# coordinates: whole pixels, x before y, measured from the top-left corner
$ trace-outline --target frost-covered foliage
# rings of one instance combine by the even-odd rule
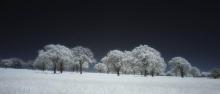
[[[7,67],[14,68],[24,68],[25,66],[24,67],[25,62],[21,59],[17,58],[10,58],[8,59],[2,59],[1,62],[2,67],[9,68]]]
[[[129,73],[134,73],[135,74],[137,70],[138,72],[138,66],[136,64],[136,58],[133,57],[131,52],[129,51],[124,51],[123,57],[122,60],[122,65],[123,63],[122,68],[122,72],[126,74],[128,73],[131,74]]]
[[[143,72],[146,74],[144,74],[145,76],[150,73],[152,76],[157,75],[164,74],[166,67],[167,66],[164,60],[159,51],[155,50],[155,49],[150,47],[146,45],[141,45],[131,50],[133,51],[127,51],[113,50],[109,52],[106,56],[102,58],[101,62],[105,63],[107,66],[108,71],[110,71],[114,70],[119,75],[120,72],[127,74],[127,73],[131,74],[131,73],[135,74],[139,72]]]
[[[173,74],[172,75],[178,76],[181,75],[181,77],[187,76],[191,75],[190,71],[191,69],[191,65],[185,58],[181,57],[175,57],[171,59],[168,63],[169,64],[171,68],[169,72]]]
[[[132,53],[134,57],[135,57],[137,61],[136,60],[137,65],[139,65],[140,70],[141,68],[141,72],[144,72],[145,77],[147,74],[151,74],[153,77],[155,74],[159,74],[157,75],[164,73],[165,70],[167,65],[166,64],[163,58],[160,53],[160,52],[153,48],[148,46],[149,45],[141,45],[137,47],[132,50]]]
[[[101,61],[106,64],[109,71],[114,70],[117,74],[119,77],[121,69],[123,65],[122,58],[123,60],[124,53],[122,51],[118,50],[112,50],[109,52],[108,53],[104,58],[103,57]]]
[[[96,65],[95,63],[94,69],[99,72],[101,73],[102,72],[107,72],[107,66],[103,63],[97,63]]]
[[[211,72],[210,76],[216,79],[216,78],[220,78],[220,69],[219,68],[215,68],[211,70]]]
[[[12,67],[13,63],[11,59],[2,59],[1,62],[2,67],[8,68],[6,67]],[[19,65],[21,66],[20,63]]]
[[[46,45],[43,49],[39,51],[39,55],[38,56],[34,62],[33,66],[36,68],[44,70],[47,69],[51,70],[52,69],[53,69],[55,74],[56,72],[56,70],[59,69],[61,74],[65,67],[66,70],[70,69],[74,71],[75,70],[79,70],[79,68],[81,73],[82,73],[82,69],[86,69],[89,67],[89,63],[91,63],[95,62],[95,60],[92,52],[90,49],[82,47],[83,46],[78,46],[71,49],[62,45],[56,44],[58,45],[50,44],[51,45]]]
[[[191,75],[194,77],[198,77],[202,75],[201,74],[200,70],[196,67],[192,67],[190,73],[191,71]]]
[[[201,72],[201,77],[210,77],[210,72]]]
[[[88,68],[90,63],[95,63],[96,61],[94,57],[93,53],[89,48],[81,47],[83,46],[79,46],[72,48],[71,51],[73,55],[73,59],[74,63],[73,61],[72,64],[73,68],[75,66],[79,66],[80,74],[82,74],[82,69],[84,68]]]
[[[40,68],[44,70],[47,69],[53,69],[54,71],[55,74],[58,67],[58,69],[59,69],[61,73],[62,73],[64,66],[65,64],[66,66],[66,63],[72,62],[73,58],[73,57],[72,53],[70,49],[62,45],[56,44],[58,45],[51,44],[49,45],[47,45],[43,48],[45,49],[40,50],[38,56],[35,61],[34,63],[34,67],[36,68]]]

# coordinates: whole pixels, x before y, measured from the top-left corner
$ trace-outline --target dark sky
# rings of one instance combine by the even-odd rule
[[[193,65],[197,66],[203,70],[206,71],[214,67],[220,67],[220,23],[219,25],[220,19],[220,8],[219,4],[215,2],[199,1],[182,1],[150,0],[132,2],[128,0],[125,2],[107,2],[103,0],[90,2],[79,0],[76,2],[73,0],[66,2],[62,0],[58,1],[53,0],[49,1],[44,0],[43,2],[38,0],[25,2],[20,0],[12,1],[14,0],[10,0],[6,1],[3,1],[0,6],[1,10],[0,17],[0,58],[18,57],[26,60],[35,58],[39,49],[43,48],[44,45],[49,44],[62,44],[71,47],[78,45],[85,46],[92,49],[97,59],[99,59],[105,55],[109,50],[113,49],[130,50],[141,44],[146,44],[155,48],[160,51],[167,61],[174,56],[182,56],[189,60]]]

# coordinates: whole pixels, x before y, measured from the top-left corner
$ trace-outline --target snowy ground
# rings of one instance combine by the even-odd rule
[[[187,77],[189,78],[169,77],[148,77],[129,75],[122,75],[118,77],[114,74],[107,74],[89,73],[85,73],[81,76],[79,73],[65,72],[62,74],[52,74],[52,72],[45,72],[29,70],[21,69],[0,69],[0,94],[220,94],[220,80],[218,79],[197,78],[193,78]]]

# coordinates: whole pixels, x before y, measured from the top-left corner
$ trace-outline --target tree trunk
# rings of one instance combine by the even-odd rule
[[[151,75],[153,78],[154,76],[154,72],[152,70]]]
[[[73,73],[75,70],[75,66],[73,66],[72,69]]]
[[[110,70],[111,69],[107,68],[107,74],[109,74]]]
[[[107,66],[107,70],[106,73],[109,74],[110,70],[109,66]]]
[[[60,63],[60,72],[62,75],[63,69],[63,63]]]
[[[144,70],[144,76],[147,76],[147,70]]]
[[[82,74],[82,63],[80,63],[80,74]]]
[[[42,67],[42,71],[45,71],[45,66],[46,66],[44,62],[43,61]]]
[[[79,70],[79,66],[77,65],[75,66],[77,73]]]
[[[180,67],[180,71],[182,79],[184,76],[184,71],[182,67]]]
[[[54,73],[55,75],[56,73],[56,64],[54,64],[54,69],[53,67]]]
[[[177,78],[178,74],[178,69],[175,69],[175,75]]]
[[[153,78],[155,74],[154,68],[150,73]]]
[[[117,76],[120,76],[120,72],[118,68],[117,72]]]

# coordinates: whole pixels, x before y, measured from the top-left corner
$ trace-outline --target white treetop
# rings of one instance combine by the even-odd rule
[[[93,63],[97,61],[95,59],[93,53],[89,48],[81,47],[83,46],[78,46],[76,47],[75,47],[71,49],[74,57],[74,59],[77,63],[77,60],[79,62],[80,61],[84,61],[82,63],[86,62],[89,63]]]
[[[137,47],[132,50],[133,56],[137,59],[137,63],[140,67],[140,69],[145,71],[145,77],[147,72],[149,72],[147,73],[152,72],[154,76],[155,72],[156,73],[158,74],[164,72],[164,71],[166,67],[166,63],[165,63],[163,58],[161,56],[160,52],[153,48],[148,46],[149,45],[141,45]]]
[[[131,52],[129,51],[124,51],[124,54],[122,60],[122,65],[123,63],[122,67],[122,71],[125,73],[134,73],[132,72],[137,71],[136,67],[137,68],[136,62],[136,58],[133,57]]]
[[[177,75],[181,75],[183,77],[184,76],[188,76],[190,74],[191,66],[191,65],[185,58],[181,57],[175,57],[173,58],[168,62],[171,67],[171,68],[170,72],[175,74],[177,77]]]
[[[2,64],[6,67],[18,68],[22,68],[23,66],[23,64],[25,64],[23,60],[19,58],[11,58],[7,59],[3,59],[2,58],[1,63],[4,63]]]
[[[122,61],[124,54],[122,51],[118,50],[110,50],[112,51],[108,52],[107,57],[106,55],[103,59],[102,57],[102,62],[106,64],[108,68],[108,70],[115,70],[119,76],[119,73],[122,67],[123,63]]]
[[[103,63],[97,63],[94,67],[94,69],[98,71],[99,72],[107,72],[107,66]]]
[[[52,67],[56,67],[57,64],[64,63],[68,63],[72,61],[73,60],[73,56],[70,49],[62,45],[56,44],[58,45],[51,44],[49,45],[47,45],[43,48],[45,49],[40,50],[39,53],[39,54],[34,63],[34,66],[40,66],[45,64],[47,69],[51,69]]]
[[[201,76],[201,74],[200,70],[196,67],[192,67],[191,70],[191,72],[192,76],[196,77]]]
[[[80,73],[82,73],[82,68],[88,68],[90,63],[95,63],[96,61],[92,52],[89,48],[87,48],[80,46],[78,46],[71,49],[72,50],[73,58],[75,60],[73,60],[75,65],[79,65],[80,69]]]

